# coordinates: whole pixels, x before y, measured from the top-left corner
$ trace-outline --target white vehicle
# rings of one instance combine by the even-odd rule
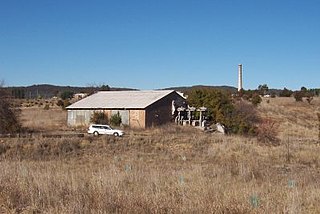
[[[104,134],[108,135],[121,136],[125,133],[121,130],[113,129],[111,126],[107,125],[96,124],[92,124],[89,126],[88,133],[90,134],[94,134],[96,136]]]

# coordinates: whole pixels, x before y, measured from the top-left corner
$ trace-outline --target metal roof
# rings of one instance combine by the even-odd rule
[[[100,91],[77,102],[67,107],[67,109],[143,109],[175,91],[173,90],[153,90],[151,91]]]

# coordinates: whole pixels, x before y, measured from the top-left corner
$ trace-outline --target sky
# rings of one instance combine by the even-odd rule
[[[105,84],[114,87],[125,87],[141,89],[155,89],[179,86],[206,85],[220,86],[225,85],[237,87],[238,64],[243,64],[243,89],[255,89],[262,84],[267,84],[271,88],[299,89],[303,86],[309,88],[320,88],[320,0],[85,0],[0,0],[0,79],[8,86],[26,86],[36,84],[50,84],[68,86],[88,86]]]

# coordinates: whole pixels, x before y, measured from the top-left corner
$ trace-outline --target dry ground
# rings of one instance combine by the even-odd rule
[[[317,112],[320,112],[320,98],[315,98],[311,103],[311,105],[306,102],[296,102],[293,97],[285,98],[265,98],[259,107],[259,111],[261,115],[265,118],[270,118],[276,121],[280,125],[279,130],[279,136],[282,138],[289,136],[297,138],[306,139],[310,139],[317,140],[318,131],[318,127]]]
[[[48,138],[36,137],[29,139],[0,139],[0,212],[7,213],[320,213],[319,195],[320,191],[320,146],[313,144],[317,138],[317,121],[314,113],[318,104],[318,99],[311,105],[304,103],[297,103],[292,99],[276,99],[264,100],[259,109],[264,118],[271,118],[279,123],[279,135],[281,142],[279,146],[265,146],[255,139],[236,136],[224,136],[217,134],[205,134],[200,131],[186,127],[167,126],[146,131],[135,131],[127,130],[127,137],[117,138],[103,136],[96,138],[89,136],[82,138]],[[42,127],[41,122],[36,119],[37,115],[50,114],[39,109],[39,114],[23,111],[25,125],[32,124],[33,128]],[[60,118],[61,127],[65,113],[58,110],[55,118]],[[59,128],[59,122],[53,122],[50,126]],[[33,123],[27,118],[32,115]]]
[[[27,128],[32,130],[39,131],[48,131],[52,130],[59,131],[67,130],[68,129],[66,124],[67,116],[67,112],[61,109],[62,108],[57,106],[51,107],[50,106],[49,110],[45,110],[42,106],[40,107],[34,106],[32,107],[23,107],[21,113],[21,117],[22,125]]]

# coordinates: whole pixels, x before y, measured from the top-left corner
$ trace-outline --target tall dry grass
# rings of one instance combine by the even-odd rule
[[[284,138],[288,135],[303,139],[304,138],[316,140],[316,137],[318,132],[317,127],[318,127],[317,116],[318,108],[320,105],[320,98],[318,97],[314,98],[310,105],[306,102],[296,102],[294,98],[290,97],[289,98],[281,97],[282,98],[276,97],[278,98],[264,98],[261,104],[258,109],[262,117],[272,119],[279,124],[279,137]]]
[[[101,137],[97,138],[92,137],[65,139],[36,138],[31,141],[26,139],[9,139],[1,143],[1,151],[0,197],[1,211],[5,213],[38,213],[169,213],[320,213],[320,207],[318,200],[320,189],[319,157],[320,147],[314,144],[302,143],[290,139],[290,157],[288,161],[286,142],[277,147],[271,147],[260,145],[253,139],[202,133],[188,129],[180,128],[175,129],[165,128],[152,130],[143,134],[128,133],[126,138]]]
[[[39,135],[30,139],[24,138],[0,139],[0,213],[320,213],[319,197],[320,191],[320,146],[313,143],[313,138],[317,139],[317,126],[313,127],[316,119],[312,112],[314,107],[284,99],[271,99],[269,103],[264,101],[259,108],[260,114],[266,118],[271,118],[279,123],[280,146],[267,146],[252,138],[205,133],[188,127],[169,126],[143,131],[126,131],[126,137],[116,138],[103,136],[96,138],[88,136],[84,138],[44,138]],[[25,116],[25,124],[37,128],[40,121],[30,122],[31,117]],[[63,123],[61,118],[57,124]]]
[[[67,111],[63,110],[59,107],[55,106],[54,107],[50,106],[49,110],[45,110],[43,106],[39,107],[34,107],[22,108],[21,114],[21,118],[22,126],[28,128],[29,130],[42,131],[55,131],[59,130],[61,131],[66,130],[68,129],[67,124]]]

